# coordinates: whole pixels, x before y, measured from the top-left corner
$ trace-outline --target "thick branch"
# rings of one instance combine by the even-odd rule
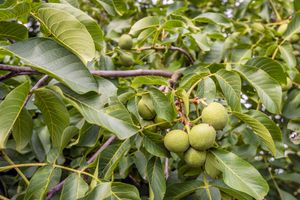
[[[95,70],[91,71],[92,74],[97,76],[106,77],[126,77],[143,76],[148,75],[155,76],[159,76],[171,78],[174,73],[169,71],[161,70],[147,70],[139,69],[137,70],[111,70]],[[9,71],[10,71],[15,74],[14,75],[14,76],[28,74],[38,74],[39,72],[29,67],[12,66],[0,64],[0,70]]]
[[[140,51],[153,49],[156,50],[168,50],[168,49],[170,50],[177,51],[185,55],[191,64],[194,64],[195,61],[192,55],[184,49],[178,47],[172,46],[169,47],[165,46],[160,46],[154,45],[156,46],[152,46],[142,47],[136,50]]]

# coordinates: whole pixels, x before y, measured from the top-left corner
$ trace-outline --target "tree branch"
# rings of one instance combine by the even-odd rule
[[[2,64],[0,64],[0,70],[15,72],[19,73],[24,72],[32,72],[36,73],[37,71],[31,68],[32,67],[20,66],[14,66]]]
[[[137,70],[93,70],[90,72],[94,75],[104,77],[126,77],[143,76],[147,75],[156,76],[168,77],[169,79],[174,74],[173,72],[162,70],[147,70],[139,69]],[[33,74],[37,74],[41,73],[29,67],[12,66],[0,64],[0,70],[9,71],[16,74],[13,74],[13,76],[22,75],[26,74],[28,75]]]
[[[89,164],[93,162],[101,152],[107,148],[116,138],[116,136],[112,135],[114,136],[112,136],[102,145],[101,146],[89,159],[87,162]],[[65,182],[65,180],[62,180],[62,181],[48,191],[47,195],[46,200],[50,200],[53,195],[62,189]]]
[[[95,75],[103,77],[127,77],[140,76],[149,75],[154,76],[171,77],[173,74],[173,72],[166,71],[162,70],[145,70],[140,69],[136,70],[130,70],[118,71],[100,70],[91,71],[92,74]]]
[[[89,164],[93,162],[101,152],[109,146],[116,138],[116,136],[112,135],[114,136],[112,136],[98,149],[90,158],[87,162]]]
[[[189,60],[190,64],[194,64],[195,61],[192,55],[184,49],[180,48],[181,47],[171,46],[170,47],[164,46],[160,46],[154,45],[156,46],[149,46],[138,48],[137,51],[141,51],[153,49],[156,50],[170,50],[177,51],[185,55],[188,60]]]
[[[25,106],[27,104],[33,93],[33,91],[45,84],[45,83],[48,79],[49,77],[48,75],[44,75],[31,89],[30,92],[27,97],[25,102]]]

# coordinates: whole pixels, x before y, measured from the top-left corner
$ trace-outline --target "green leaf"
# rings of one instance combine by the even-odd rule
[[[222,14],[218,13],[207,12],[199,15],[195,18],[194,17],[194,21],[205,23],[217,24],[218,25],[226,27],[230,27],[231,26],[231,22],[230,22],[229,18]]]
[[[166,191],[166,182],[163,170],[163,166],[162,166],[160,158],[154,157],[151,159],[150,159],[147,165],[147,180],[149,181],[150,187],[153,192],[154,196],[154,200],[159,200],[163,199]]]
[[[16,3],[17,5],[17,0],[0,0],[0,8],[7,8],[15,5]]]
[[[85,26],[78,20],[72,15],[62,10],[50,8],[40,8],[36,16],[40,22],[44,25],[52,36],[64,46],[75,54],[80,57],[80,58],[86,65],[88,61],[94,60],[95,55],[95,46],[92,38]]]
[[[283,107],[283,116],[289,119],[293,119],[300,118],[300,90],[298,89],[294,89],[290,94],[289,92],[288,97]]]
[[[223,69],[222,69],[215,73],[215,76],[217,79],[224,95],[226,99],[228,104],[234,112],[235,111],[241,111],[240,97],[241,89],[241,81],[240,76],[236,73],[232,71],[227,71]]]
[[[111,199],[128,200],[139,200],[141,199],[139,193],[139,192],[136,187],[132,185],[119,182],[103,182],[99,184],[83,199],[88,200],[98,200]]]
[[[186,181],[182,183],[176,183],[171,185],[167,187],[167,190],[165,198],[167,200],[180,200],[187,196],[188,195],[194,192],[201,187],[202,183],[202,181],[196,180],[189,180],[191,181]]]
[[[12,131],[12,133],[13,137],[16,142],[16,148],[19,152],[24,148],[25,148],[31,139],[31,137],[33,129],[33,122],[32,117],[28,111],[24,108],[23,108],[14,124]]]
[[[33,200],[31,199],[38,200],[44,200],[51,180],[55,173],[55,168],[54,168],[51,166],[44,166],[46,167],[42,167],[37,170],[31,179],[25,195],[24,200]]]
[[[231,113],[242,121],[246,123],[247,125],[251,127],[255,134],[257,134],[262,140],[262,141],[268,148],[272,153],[274,155],[276,155],[276,151],[275,144],[271,135],[269,131],[260,121],[255,118],[251,117],[250,115],[237,112],[233,112]]]
[[[213,102],[216,98],[217,93],[216,89],[216,85],[215,82],[209,77],[205,77],[200,83],[197,88],[197,94],[195,94],[200,96],[198,97],[205,97],[207,103],[209,103]]]
[[[289,23],[287,29],[283,35],[284,40],[287,40],[293,35],[300,32],[300,13],[298,12],[296,12],[294,17],[293,18]]]
[[[279,190],[280,198],[283,200],[296,200],[298,199],[291,194],[283,190],[279,189],[278,192]]]
[[[255,119],[261,122],[269,131],[272,136],[273,140],[276,141],[281,142],[282,140],[282,134],[281,130],[272,119],[270,119],[268,115],[267,115],[262,112],[255,110],[251,110],[247,113],[250,115]]]
[[[267,194],[269,190],[268,184],[256,169],[250,164],[244,160],[232,153],[220,149],[218,150],[212,150],[207,159],[213,159],[212,155],[217,159],[217,163],[214,165],[223,172],[223,179],[226,184],[231,187],[239,191],[245,192],[254,198],[259,200],[264,198]]]
[[[67,4],[51,3],[46,3],[42,5],[42,7],[53,8],[63,10],[74,16],[78,21],[84,25],[92,37],[96,46],[97,49],[101,49],[101,44],[103,43],[104,39],[104,34],[102,30],[96,21],[86,13],[79,9],[74,7]]]
[[[159,90],[154,88],[150,88],[149,91],[151,98],[153,102],[154,108],[156,112],[158,117],[166,120],[170,122],[174,120],[176,117],[176,112],[174,108],[170,102],[170,98],[163,93]]]
[[[279,83],[269,76],[266,72],[261,69],[258,69],[254,67],[246,66],[242,66],[234,69],[245,78],[256,90],[258,95],[259,96],[262,103],[266,108],[269,111],[273,113],[280,113],[281,108],[282,94],[281,85],[280,87]]]
[[[191,34],[191,36],[195,41],[201,50],[205,51],[209,51],[210,50],[210,46],[207,34],[199,33],[194,33],[196,34]]]
[[[276,175],[275,176],[276,179],[279,179],[283,181],[289,182],[293,182],[299,184],[300,184],[300,173],[294,172],[290,173],[284,173]]]
[[[40,109],[42,113],[49,131],[51,137],[52,143],[54,147],[59,147],[61,143],[61,134],[62,136],[64,130],[69,124],[69,114],[63,102],[55,92],[49,89],[44,88],[42,89],[38,89],[34,91],[35,97],[35,102],[36,106]]]
[[[205,69],[198,70],[195,72],[194,72],[187,74],[181,79],[179,87],[181,88],[185,88],[189,87],[197,82],[198,82],[205,77],[209,75],[209,70],[205,68]]]
[[[185,27],[185,25],[182,21],[178,20],[168,20],[161,25],[161,29],[165,29],[171,31],[176,31],[176,27],[177,28]]]
[[[259,68],[265,71],[266,72],[273,78],[280,83],[285,84],[286,82],[286,78],[283,66],[277,61],[270,58],[264,57],[257,57],[248,61],[246,64],[247,65]]]
[[[25,3],[19,3],[16,5],[5,8],[0,8],[0,21],[2,21],[10,19],[17,18],[23,15],[28,14],[30,13],[31,7],[29,3],[23,2]]]
[[[211,49],[210,50],[205,57],[204,62],[207,63],[220,63],[223,58],[225,52],[224,43],[223,41],[216,41],[211,45]]]
[[[223,192],[231,196],[232,196],[238,200],[253,200],[253,198],[247,194],[246,194],[243,192],[238,191],[234,189],[233,189],[225,184],[222,180],[218,179],[216,179],[211,182],[212,187],[213,186],[216,187]]]
[[[11,22],[1,21],[0,24],[0,39],[10,39],[18,41],[19,40],[24,40],[28,38],[28,31],[26,27],[21,24],[19,24],[15,22]]]
[[[125,1],[121,0],[112,0],[113,5],[115,10],[117,13],[117,14],[122,16],[127,10],[127,7]]]
[[[160,77],[154,76],[137,76],[139,77],[135,77],[132,81],[131,86],[135,88],[139,87],[140,86],[145,84],[146,85],[163,85],[167,86],[168,85],[168,81],[167,78]]]
[[[145,148],[149,153],[158,157],[168,157],[169,155],[168,151],[165,148],[163,142],[163,136],[159,134],[147,131],[142,132],[145,134],[143,138],[143,143]]]
[[[10,132],[18,118],[18,117],[21,112],[26,100],[28,94],[30,89],[30,85],[29,82],[24,82],[24,83],[20,85],[10,92],[6,97],[1,103],[0,106],[0,110],[2,114],[0,116],[0,149],[4,149]]]
[[[95,0],[94,2],[98,4],[98,6],[99,4],[101,8],[102,6],[104,10],[110,15],[115,16],[116,14],[112,0]]]
[[[73,173],[72,174],[68,176],[65,180],[60,197],[60,200],[73,200],[78,199],[84,197],[85,193],[89,190],[89,186],[88,185],[79,174]]]
[[[79,134],[79,129],[77,127],[73,126],[68,126],[70,127],[65,128],[61,136],[60,146],[59,147],[60,151],[61,151],[67,146],[70,141],[74,136]]]
[[[83,104],[80,102],[76,102],[76,104],[73,100],[73,106],[76,107],[83,116],[89,123],[98,125],[110,131],[116,135],[119,139],[124,139],[128,138],[137,133],[138,129],[135,126],[117,118],[105,113],[101,110],[96,110],[92,108],[91,108],[87,105]]]
[[[36,38],[25,41],[19,42],[9,46],[4,47],[14,54],[32,65],[33,68],[46,74],[52,77],[65,84],[78,93],[84,93],[97,90],[97,85],[95,80],[88,70],[80,60],[73,54],[52,40],[44,38]]]
[[[147,16],[149,17],[145,17],[136,22],[131,28],[129,34],[133,34],[134,35],[138,32],[142,30],[147,29],[149,28],[158,26],[160,24],[159,17],[155,16]]]
[[[294,68],[297,64],[296,58],[294,54],[292,46],[288,44],[284,45],[278,47],[281,54],[281,57],[285,62],[289,68]]]
[[[102,175],[105,180],[109,180],[111,176],[112,176],[114,171],[118,165],[121,159],[130,149],[131,148],[130,139],[123,140],[120,144],[112,145],[108,148],[104,150],[101,154],[99,162],[100,162],[100,166]]]

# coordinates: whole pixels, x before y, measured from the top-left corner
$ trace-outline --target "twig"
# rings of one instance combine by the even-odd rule
[[[116,138],[117,137],[113,135],[113,136],[110,137],[97,151],[91,156],[87,162],[89,164],[93,162],[101,152],[109,146]]]
[[[180,48],[181,47],[169,46],[171,47],[164,46],[160,46],[154,45],[156,46],[149,46],[138,48],[137,51],[141,51],[153,49],[156,50],[165,50],[169,49],[170,50],[177,51],[185,55],[191,64],[194,64],[195,61],[192,55],[184,49]]]
[[[116,138],[116,136],[111,136],[97,151],[93,154],[87,162],[89,164],[93,162],[101,152],[107,148]],[[65,182],[65,180],[63,180],[58,184],[56,185],[48,191],[47,195],[46,200],[50,200],[53,195],[62,189]]]
[[[35,72],[37,71],[31,68],[32,67],[20,66],[14,66],[2,64],[0,64],[0,70],[10,71],[15,72]]]
[[[27,97],[25,102],[25,106],[27,104],[33,93],[33,91],[37,89],[43,85],[44,85],[47,80],[48,80],[49,76],[47,75],[43,76],[31,89],[30,92]]]
[[[165,178],[168,179],[169,175],[169,162],[168,158],[165,159],[165,163],[164,170]]]

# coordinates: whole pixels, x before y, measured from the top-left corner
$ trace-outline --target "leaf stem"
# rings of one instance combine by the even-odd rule
[[[22,171],[17,167],[14,168],[24,181],[28,187],[29,184],[29,181]],[[16,165],[4,151],[2,151],[3,157],[9,164],[16,166]]]

